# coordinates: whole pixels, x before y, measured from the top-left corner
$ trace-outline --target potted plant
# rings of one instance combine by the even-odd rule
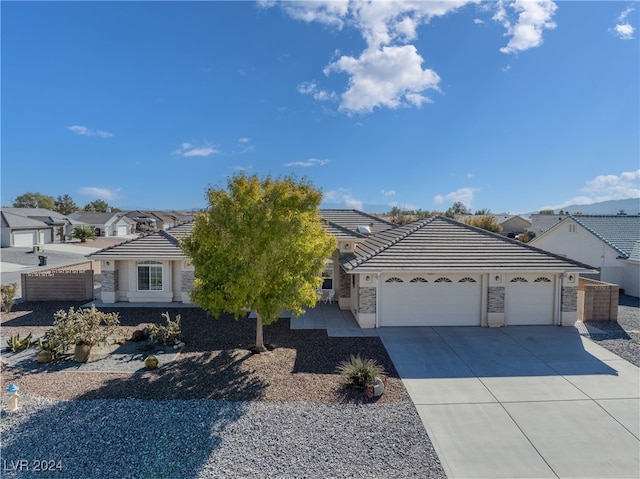
[[[119,322],[118,313],[107,313],[97,310],[93,304],[90,308],[80,308],[76,310],[72,307],[67,311],[61,310],[54,314],[54,324],[52,329],[46,332],[46,336],[56,344],[56,353],[63,353],[74,345],[74,361],[79,362],[87,362],[92,349],[96,345],[109,343],[109,337],[118,332]]]

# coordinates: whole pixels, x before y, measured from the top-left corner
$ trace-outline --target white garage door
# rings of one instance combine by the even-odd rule
[[[126,236],[127,234],[127,227],[126,225],[124,226],[118,226],[117,229],[117,236]]]
[[[35,236],[33,231],[26,232],[14,232],[14,247],[30,247],[36,244],[34,240]]]
[[[554,284],[552,276],[538,275],[534,276],[528,275],[511,277],[508,281],[506,292],[505,311],[507,325],[546,325],[553,324],[554,292]]]
[[[381,277],[380,320],[380,326],[480,326],[481,297],[481,287],[480,278],[476,276],[436,276],[404,275]]]

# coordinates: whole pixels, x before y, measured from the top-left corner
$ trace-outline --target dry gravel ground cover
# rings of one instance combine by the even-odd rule
[[[2,369],[3,384],[18,380],[22,389],[35,395],[63,399],[110,399],[127,398],[150,399],[214,399],[232,401],[302,401],[324,403],[371,403],[362,393],[347,386],[335,372],[336,366],[352,354],[360,353],[364,357],[376,359],[388,371],[388,383],[384,394],[377,402],[396,402],[406,397],[406,392],[384,347],[378,338],[329,338],[324,330],[290,330],[288,318],[264,327],[265,342],[274,347],[273,351],[255,355],[248,350],[255,338],[255,319],[234,320],[230,315],[216,319],[197,308],[170,308],[170,316],[181,315],[183,336],[186,344],[176,361],[154,371],[121,374],[59,371],[31,373],[7,366]],[[54,311],[82,304],[45,302],[17,304],[10,314],[2,313],[2,336],[6,337],[16,333],[40,335],[52,324]],[[121,324],[130,335],[132,331],[152,322],[163,324],[163,308],[101,308],[104,312],[119,311]]]

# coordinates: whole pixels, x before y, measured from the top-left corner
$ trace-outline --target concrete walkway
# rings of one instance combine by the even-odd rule
[[[562,328],[551,326],[529,327],[524,326],[495,329],[454,327],[444,328],[385,328],[377,330],[417,409],[449,478],[630,478],[640,478],[640,372],[638,368],[580,335],[576,328]]]

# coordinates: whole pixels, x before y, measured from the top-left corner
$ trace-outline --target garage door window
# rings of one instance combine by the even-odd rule
[[[539,277],[535,279],[534,282],[538,283],[542,282],[549,283],[552,281],[549,278],[545,277]]]
[[[409,281],[412,283],[426,283],[428,282],[425,278],[421,277],[416,277]]]
[[[393,277],[388,279],[384,282],[389,283],[402,283],[403,281],[403,280],[397,277]]]
[[[163,274],[162,263],[158,262],[146,261],[147,262],[138,263],[137,267],[138,289],[140,291],[149,291],[162,290],[163,280]]]
[[[476,280],[470,277],[465,277],[461,279],[457,282],[464,283],[475,283],[476,281]]]
[[[520,277],[515,277],[509,282],[513,283],[524,282],[522,283],[528,282],[526,278]]]
[[[434,281],[437,283],[452,283],[452,280],[448,278],[444,277],[441,277],[437,279]]]

